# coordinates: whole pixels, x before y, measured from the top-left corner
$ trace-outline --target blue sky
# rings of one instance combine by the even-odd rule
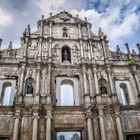
[[[7,48],[10,41],[13,41],[13,47],[20,47],[20,37],[29,23],[33,31],[36,29],[36,21],[40,19],[42,14],[44,14],[46,19],[48,17],[50,12],[56,14],[64,10],[64,9],[74,15],[74,16],[78,14],[80,18],[84,19],[84,17],[87,17],[89,21],[93,24],[92,27],[92,32],[97,33],[100,26],[104,32],[108,37],[109,42],[109,46],[113,51],[118,43],[122,51],[126,51],[125,50],[124,44],[127,42],[131,48],[135,48],[137,52],[136,43],[140,43],[140,0],[0,0],[0,36],[3,40],[2,45],[2,49]]]

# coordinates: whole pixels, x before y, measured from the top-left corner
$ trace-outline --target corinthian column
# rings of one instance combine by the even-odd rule
[[[93,70],[94,78],[95,86],[96,98],[96,102],[99,104],[101,104],[102,100],[101,102],[101,97],[99,92],[99,88],[97,74],[97,70],[96,66],[93,66]]]
[[[49,111],[47,112],[46,121],[46,140],[51,140],[51,120],[52,122],[51,118],[52,120],[51,112]]]
[[[16,116],[15,119],[14,125],[13,138],[12,140],[18,140],[19,126],[19,116]]]
[[[38,140],[38,113],[36,113],[35,115],[34,113],[33,120],[33,127],[32,136],[32,140]]]
[[[122,129],[120,117],[119,108],[115,108],[115,113],[116,121],[117,131],[119,139],[120,140],[124,140],[123,132]]]
[[[140,82],[138,76],[138,72],[136,68],[136,67],[135,65],[131,71],[134,77],[135,82],[136,84],[137,90],[138,94],[137,92],[139,99],[140,102]]]
[[[110,66],[107,67],[108,75],[109,82],[111,94],[112,100],[113,105],[114,104],[118,103],[117,96],[114,89],[115,89],[114,84],[112,77],[112,72]]]
[[[40,86],[40,64],[37,64],[37,68],[36,77],[36,82],[35,93],[34,96],[35,94],[34,99],[34,104],[38,104],[39,102]]]
[[[104,119],[103,108],[101,107],[100,106],[98,110],[99,112],[99,117],[98,115],[99,119],[99,122],[101,135],[101,140],[106,140],[105,128],[104,123]]]
[[[82,24],[78,23],[78,37],[81,38],[81,25]]]
[[[92,120],[89,116],[87,119],[87,123],[88,133],[88,140],[94,140],[93,131],[93,127]]]
[[[83,64],[82,68],[83,72],[83,80],[84,84],[83,82],[84,88],[84,99],[86,107],[90,106],[90,97],[88,89],[87,79],[86,72],[87,71],[85,66]]]
[[[26,58],[27,54],[28,46],[28,38],[25,37],[25,38],[24,51],[23,57]]]
[[[42,51],[42,37],[39,38],[38,53],[38,59],[40,60],[41,59]]]

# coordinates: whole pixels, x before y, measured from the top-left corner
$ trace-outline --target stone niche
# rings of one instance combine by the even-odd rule
[[[14,118],[10,116],[2,115],[4,116],[0,116],[0,135],[10,136],[12,134],[14,123]]]

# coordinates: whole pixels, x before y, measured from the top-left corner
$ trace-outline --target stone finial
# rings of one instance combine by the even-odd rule
[[[10,41],[8,48],[10,50],[12,50],[12,41]]]
[[[132,51],[132,55],[136,55],[136,52],[133,48]]]
[[[76,15],[76,18],[79,18],[79,15]]]
[[[87,22],[87,17],[85,17],[85,21]]]
[[[42,20],[44,20],[44,15],[42,15]]]
[[[52,11],[50,14],[50,18],[52,15]]]
[[[25,28],[25,33],[27,33],[27,28]]]
[[[125,46],[127,50],[127,53],[130,54],[130,50],[128,44],[129,43],[125,43]]]
[[[138,43],[136,44],[139,52],[139,56],[140,54],[140,44]]]
[[[116,52],[119,53],[121,52],[118,44],[116,47]]]
[[[1,49],[2,39],[0,37],[0,51]]]
[[[28,28],[28,32],[30,35],[30,25],[28,23],[27,30]]]

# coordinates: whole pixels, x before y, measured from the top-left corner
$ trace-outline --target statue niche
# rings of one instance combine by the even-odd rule
[[[28,78],[26,81],[25,89],[25,93],[28,94],[33,94],[34,86],[34,79],[32,78]]]
[[[66,46],[65,45],[62,49],[62,62],[71,62],[71,57],[70,48]]]
[[[103,94],[108,94],[108,86],[107,81],[103,78],[99,80],[99,84],[101,96]]]

